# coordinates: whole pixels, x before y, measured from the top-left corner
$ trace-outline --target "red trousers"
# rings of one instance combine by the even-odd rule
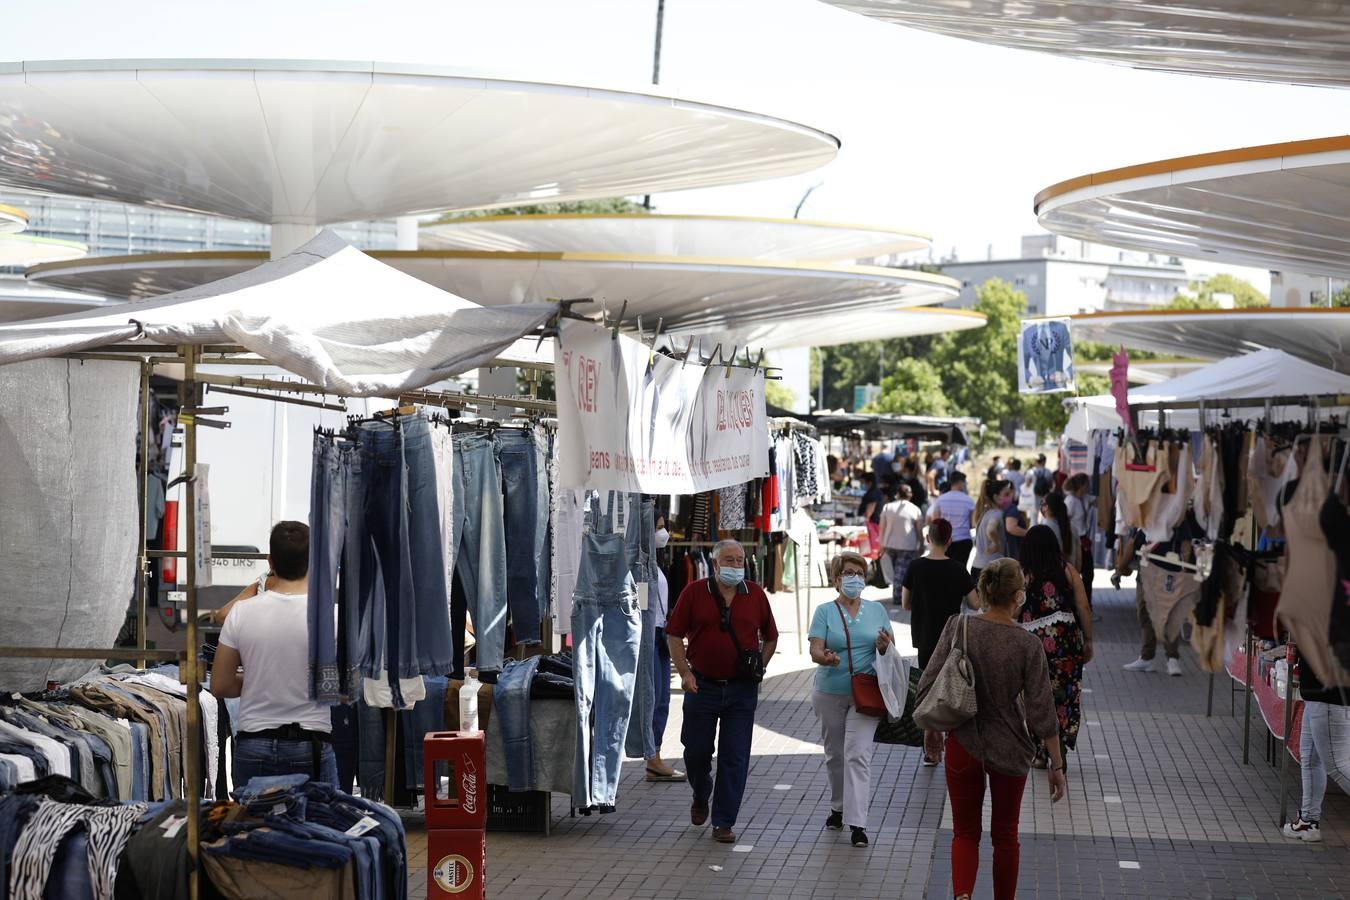
[[[953,735],[948,735],[946,747],[945,772],[952,809],[954,829],[951,852],[953,893],[957,896],[973,894],[979,862],[979,847],[982,830],[982,811],[987,782],[991,794],[994,900],[1011,900],[1015,897],[1019,870],[1020,848],[1018,833],[1021,804],[1027,777],[1006,775],[985,769],[981,762],[970,755]]]

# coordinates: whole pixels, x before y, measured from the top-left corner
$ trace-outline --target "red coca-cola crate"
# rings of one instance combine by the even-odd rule
[[[483,731],[473,732],[435,732],[426,734],[424,741],[424,783],[426,791],[426,826],[429,831],[441,829],[466,829],[482,832],[486,829],[487,815],[485,739]],[[449,776],[449,790],[443,793],[440,779]]]

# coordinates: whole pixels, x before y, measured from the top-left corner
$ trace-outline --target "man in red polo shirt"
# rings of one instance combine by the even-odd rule
[[[742,652],[758,652],[762,671],[775,652],[778,634],[768,598],[760,585],[744,580],[745,552],[740,542],[729,540],[718,543],[713,551],[713,578],[691,582],[681,593],[665,627],[670,650],[684,689],[682,739],[687,774],[694,794],[690,822],[699,827],[708,820],[710,799],[714,838],[720,843],[736,843],[735,826],[748,774],[759,681],[738,658]],[[718,762],[715,785],[711,768],[715,739]]]

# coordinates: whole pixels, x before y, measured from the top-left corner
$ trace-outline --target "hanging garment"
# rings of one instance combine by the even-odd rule
[[[1197,479],[1194,504],[1196,518],[1210,542],[1218,539],[1224,515],[1223,488],[1223,471],[1220,463],[1218,447],[1208,434],[1201,439],[1200,458],[1197,467]]]
[[[1161,564],[1151,561],[1148,565],[1142,568],[1139,575],[1150,620],[1166,643],[1175,643],[1181,637],[1183,625],[1199,598],[1201,585],[1189,571],[1170,571]]]
[[[1248,484],[1257,526],[1261,529],[1271,528],[1279,524],[1279,500],[1286,484],[1297,475],[1297,466],[1293,454],[1288,447],[1276,451],[1273,445],[1273,439],[1265,435],[1259,435],[1254,438],[1247,471]]]
[[[1199,599],[1192,614],[1192,632],[1191,643],[1197,654],[1202,671],[1214,673],[1223,672],[1225,660],[1225,624],[1228,614],[1240,603],[1247,588],[1245,573],[1228,545],[1219,543],[1215,548],[1214,564],[1210,576],[1202,585]]]
[[[1327,686],[1350,686],[1350,673],[1339,664],[1331,652],[1329,634],[1336,568],[1336,559],[1322,530],[1320,518],[1330,481],[1322,462],[1322,442],[1319,435],[1313,435],[1297,486],[1283,510],[1287,563],[1283,588],[1275,615],[1278,624],[1288,629],[1304,659],[1311,665],[1319,680]]]
[[[598,496],[592,499],[591,530],[582,537],[582,551],[572,615],[577,735],[572,800],[575,809],[612,809],[616,801],[624,741],[632,711],[642,629],[632,568],[638,553],[638,529],[625,527],[632,516],[623,515],[629,498],[620,497],[618,518],[615,514],[615,493],[609,491],[606,514],[601,515]]]
[[[1329,636],[1332,651],[1339,663],[1345,670],[1350,671],[1350,515],[1334,492],[1325,497],[1320,514],[1320,523],[1329,546],[1335,557],[1336,566]],[[1350,447],[1345,451],[1350,456]]]
[[[1170,477],[1159,479],[1144,508],[1143,526],[1148,540],[1152,542],[1169,540],[1175,528],[1179,525],[1186,514],[1194,483],[1190,443],[1183,443],[1160,450],[1159,458],[1166,461]],[[1177,454],[1175,461],[1170,457],[1173,453]]]
[[[738,531],[747,527],[746,501],[747,497],[747,485],[741,484],[720,488],[717,493],[719,501],[718,522],[719,529],[725,531]]]
[[[1135,464],[1132,460],[1132,446],[1127,444],[1117,448],[1113,470],[1119,493],[1119,500],[1124,516],[1124,525],[1131,527],[1143,527],[1149,501],[1160,482],[1168,477],[1167,453],[1159,453],[1157,441],[1150,441],[1147,447],[1144,464]]]

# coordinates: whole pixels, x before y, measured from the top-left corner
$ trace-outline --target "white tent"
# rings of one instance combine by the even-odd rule
[[[326,230],[292,253],[232,277],[148,301],[0,326],[0,364],[57,355],[141,339],[167,345],[237,344],[337,395],[381,396],[434,383],[499,358],[519,339],[544,323],[557,310],[554,304],[525,304],[486,308],[418,280],[372,258]]]
[[[1350,394],[1350,377],[1315,365],[1275,349],[1268,349],[1230,358],[1164,382],[1137,387],[1129,391],[1130,404],[1184,403],[1198,401],[1251,400],[1251,405],[1241,409],[1263,409],[1267,397]],[[1066,400],[1072,412],[1065,434],[1073,439],[1085,443],[1092,430],[1122,427],[1113,396],[1108,394]],[[1168,422],[1179,427],[1198,427],[1199,419],[1196,410],[1168,414]],[[1305,413],[1305,407],[1280,407],[1271,411],[1275,418],[1301,418]],[[1157,415],[1141,415],[1141,423],[1146,424]]]

